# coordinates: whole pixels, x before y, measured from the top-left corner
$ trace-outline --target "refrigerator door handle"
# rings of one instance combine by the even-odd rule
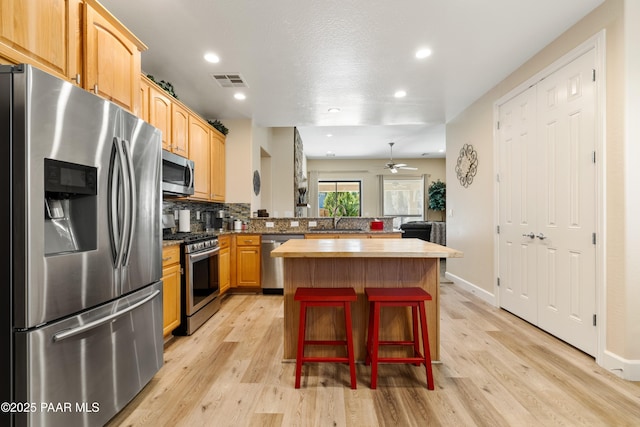
[[[120,236],[118,255],[116,264],[116,268],[121,268],[124,264],[125,248],[127,244],[127,239],[129,235],[130,226],[129,222],[130,200],[130,194],[128,190],[129,182],[129,177],[123,145],[123,141],[119,138],[116,137],[119,165],[122,179],[119,186],[117,197],[121,196],[123,200],[122,219],[122,226]]]
[[[108,180],[109,184],[108,212],[109,220],[109,228],[112,252],[115,268],[119,268],[121,256],[121,244],[123,237],[120,227],[119,208],[118,198],[119,194],[119,187],[121,186],[122,174],[119,152],[119,142],[117,137],[113,137],[113,142],[109,168],[109,176]]]
[[[123,151],[128,172],[128,188],[124,189],[130,198],[130,202],[127,213],[126,211],[128,233],[126,237],[126,250],[123,257],[122,266],[128,265],[129,257],[133,242],[135,231],[137,212],[137,207],[136,180],[134,167],[129,142],[122,139]]]
[[[154,299],[160,292],[160,290],[155,290],[152,294],[138,302],[122,310],[88,323],[79,327],[59,332],[53,335],[53,341],[58,342],[82,333],[100,326],[126,314]]]

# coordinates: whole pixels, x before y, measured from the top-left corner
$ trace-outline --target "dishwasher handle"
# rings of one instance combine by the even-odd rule
[[[282,244],[283,242],[275,240],[262,240],[262,245],[278,245],[278,246]]]

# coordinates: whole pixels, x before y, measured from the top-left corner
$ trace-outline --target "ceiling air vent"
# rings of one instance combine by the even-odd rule
[[[248,86],[245,81],[243,77],[238,73],[226,73],[224,74],[211,74],[212,78],[223,88],[247,88]]]

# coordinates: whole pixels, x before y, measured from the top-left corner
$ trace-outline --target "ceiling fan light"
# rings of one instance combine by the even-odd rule
[[[395,174],[398,173],[397,169],[393,168],[390,169],[391,173]]]

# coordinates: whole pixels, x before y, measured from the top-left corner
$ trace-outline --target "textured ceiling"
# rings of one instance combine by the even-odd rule
[[[268,0],[99,0],[150,48],[142,54],[142,69],[157,79],[171,82],[182,101],[205,118],[231,119],[250,118],[257,127],[297,126],[300,131],[307,155],[312,158],[324,157],[327,150],[333,151],[337,157],[384,158],[389,154],[388,142],[395,141],[394,158],[443,157],[445,122],[451,119],[604,0],[350,0]],[[247,98],[242,102],[233,98],[236,88],[221,88],[211,74],[240,73],[249,87],[242,89]],[[428,46],[433,52],[431,57],[421,60],[414,58],[415,50]],[[207,52],[214,52],[222,59],[216,64],[205,63],[202,56]],[[401,89],[407,92],[406,98],[395,99],[393,93]],[[341,113],[328,113],[330,107],[340,107]]]

